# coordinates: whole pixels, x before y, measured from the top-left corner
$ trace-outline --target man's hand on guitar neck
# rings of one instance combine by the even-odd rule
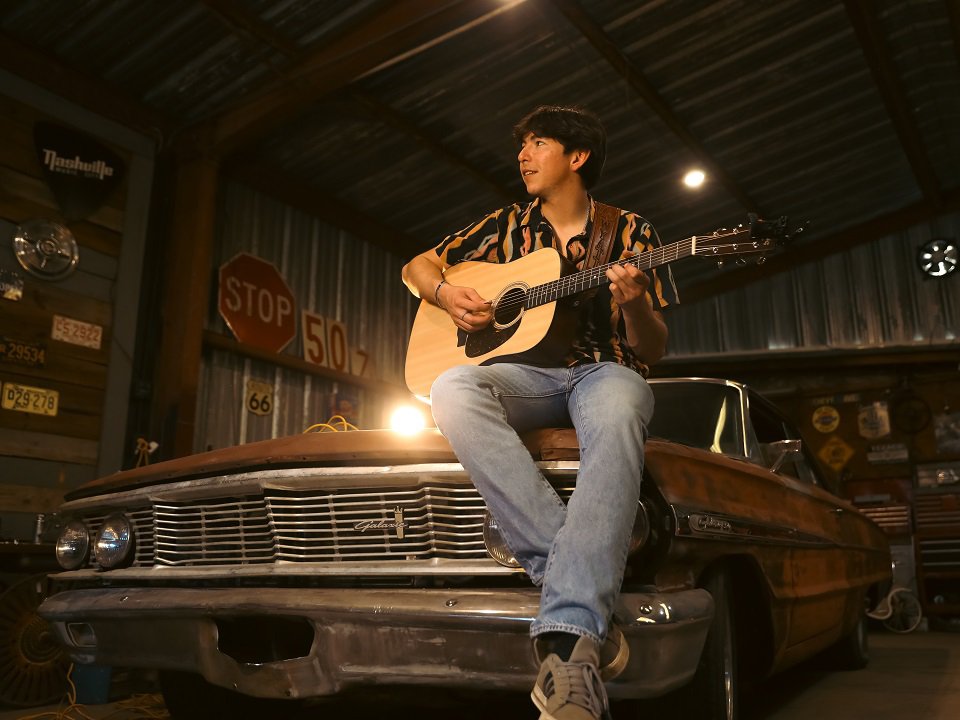
[[[445,282],[439,290],[437,297],[440,301],[442,308],[447,311],[456,326],[468,332],[474,332],[487,326],[494,319],[490,301],[485,300],[471,287],[452,285]]]
[[[614,264],[606,270],[607,277],[610,281],[610,290],[615,302],[626,311],[637,302],[646,302],[646,295],[650,280],[646,273],[631,265],[624,265]]]
[[[627,332],[627,340],[638,359],[647,364],[651,364],[659,360],[665,352],[668,332],[661,313],[653,310],[646,296],[650,281],[646,273],[631,265],[621,265],[615,264],[605,271],[610,283],[611,298],[621,307]]]

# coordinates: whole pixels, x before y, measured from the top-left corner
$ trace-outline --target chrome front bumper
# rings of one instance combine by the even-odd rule
[[[46,599],[38,612],[50,622],[75,662],[190,671],[202,674],[209,682],[253,696],[277,698],[300,698],[335,694],[348,687],[369,684],[396,684],[529,690],[538,672],[528,632],[539,606],[539,590],[345,589],[246,588],[242,589],[131,588],[67,590]],[[615,615],[630,645],[629,665],[608,687],[611,697],[654,697],[687,683],[696,669],[713,612],[713,598],[703,589],[669,593],[623,593]],[[292,644],[277,646],[271,634],[270,618],[289,618],[295,635]]]

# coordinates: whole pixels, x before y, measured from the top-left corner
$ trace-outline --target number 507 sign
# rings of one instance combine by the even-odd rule
[[[348,344],[346,326],[341,322],[304,310],[302,314],[303,359],[313,364],[341,372],[363,376],[370,374],[367,351],[358,349],[352,350]]]

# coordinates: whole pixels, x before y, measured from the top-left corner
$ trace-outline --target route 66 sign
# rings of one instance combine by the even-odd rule
[[[252,380],[248,380],[246,385],[245,408],[253,414],[263,416],[271,414],[273,410],[274,402],[273,385]]]

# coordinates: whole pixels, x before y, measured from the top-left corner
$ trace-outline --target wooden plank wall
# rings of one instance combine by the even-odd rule
[[[45,365],[37,368],[0,359],[0,380],[59,391],[59,410],[55,418],[0,408],[0,512],[53,511],[62,492],[94,475],[98,458],[113,316],[113,303],[121,246],[127,183],[123,180],[102,207],[87,219],[67,224],[81,249],[77,272],[62,281],[51,282],[31,275],[19,266],[10,241],[17,225],[30,219],[64,220],[47,185],[34,149],[33,126],[40,120],[69,125],[69,119],[49,117],[27,105],[0,94],[0,237],[0,268],[24,279],[23,295],[19,302],[0,298],[0,337],[42,345],[45,349]],[[102,326],[103,336],[98,350],[51,339],[54,314]],[[131,160],[128,151],[112,146],[128,166]]]

